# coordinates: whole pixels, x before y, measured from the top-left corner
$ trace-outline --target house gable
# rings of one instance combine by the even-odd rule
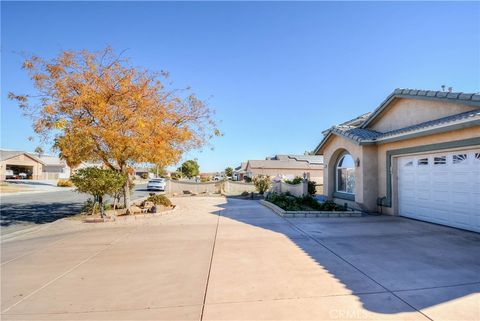
[[[37,159],[31,156],[26,153],[21,153],[11,157],[6,158],[1,162],[5,162],[7,164],[13,164],[30,165],[34,165],[38,163],[39,164],[44,165],[44,163]]]
[[[396,98],[390,101],[388,105],[384,106],[380,112],[376,113],[375,118],[371,119],[364,128],[381,132],[387,132],[441,118],[480,108],[478,106],[449,101],[414,98]]]

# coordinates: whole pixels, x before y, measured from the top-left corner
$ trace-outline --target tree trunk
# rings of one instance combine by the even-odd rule
[[[130,180],[128,172],[127,175],[126,173],[127,177],[125,184],[123,188],[124,196],[124,208],[126,209],[127,213],[130,211]]]
[[[103,196],[99,196],[99,200],[100,212],[100,217],[103,218],[104,218],[104,211],[103,200]]]

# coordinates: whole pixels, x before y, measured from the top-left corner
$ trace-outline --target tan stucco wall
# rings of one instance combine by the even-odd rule
[[[386,157],[387,152],[399,149],[434,144],[480,137],[480,125],[472,128],[458,130],[445,133],[410,139],[386,144],[376,145],[367,145],[361,146],[345,138],[336,135],[332,136],[322,149],[326,166],[324,172],[324,192],[329,198],[333,198],[333,193],[335,189],[335,169],[336,163],[339,157],[344,151],[348,151],[356,161],[357,157],[360,161],[360,167],[357,167],[355,173],[355,202],[358,207],[364,210],[374,212],[378,210],[376,203],[377,198],[386,196],[387,190],[387,180]],[[384,207],[382,212],[391,215],[396,214],[396,175],[392,175],[392,199],[393,203],[391,208]],[[340,199],[335,200],[342,204],[346,202],[352,207],[356,204]],[[396,174],[396,159],[394,156],[392,172]]]
[[[36,161],[31,158],[24,155],[19,155],[17,156],[0,162],[0,179],[5,179],[6,164],[7,165],[30,166],[34,167],[32,171],[33,177],[31,178],[36,179],[42,179],[42,164]]]
[[[435,101],[420,99],[397,99],[388,106],[387,109],[378,116],[377,120],[369,124],[368,128],[381,132],[385,132],[421,123],[427,121],[479,108],[466,105],[447,102]]]

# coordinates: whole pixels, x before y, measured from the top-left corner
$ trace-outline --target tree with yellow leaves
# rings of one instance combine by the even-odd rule
[[[48,140],[53,138],[55,146],[68,164],[74,167],[85,161],[102,161],[105,166],[129,176],[130,168],[136,163],[151,163],[160,166],[166,166],[176,163],[185,151],[203,146],[212,136],[220,134],[212,117],[212,112],[205,102],[197,98],[189,89],[179,90],[170,89],[165,85],[168,74],[164,72],[153,72],[131,66],[128,61],[109,47],[99,52],[79,51],[63,51],[56,59],[48,60],[35,56],[28,57],[23,64],[33,82],[37,92],[33,95],[19,95],[10,93],[9,97],[17,101],[21,109],[33,119],[34,131]],[[129,191],[130,180],[127,178],[124,188],[124,206],[129,207],[130,200]]]

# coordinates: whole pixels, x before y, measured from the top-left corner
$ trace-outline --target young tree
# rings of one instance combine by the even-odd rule
[[[103,219],[104,213],[103,199],[105,195],[113,195],[124,186],[124,184],[127,179],[125,175],[118,171],[107,169],[103,169],[95,167],[89,167],[78,170],[71,178],[71,180],[76,187],[78,192],[82,193],[86,193],[94,196],[95,201],[99,203],[101,216]]]
[[[170,175],[171,179],[174,180],[178,180],[182,177],[182,173],[178,172],[180,171],[174,171],[176,172],[172,172]]]
[[[254,178],[253,177],[253,182],[259,194],[263,195],[270,187],[272,183],[271,184],[271,180],[269,176],[258,176]]]
[[[179,167],[177,171],[181,172],[183,176],[185,176],[189,178],[195,177],[199,175],[199,164],[194,160],[187,160]]]
[[[167,177],[168,174],[166,169],[160,165],[156,165],[148,170],[152,173],[156,175],[158,177]]]
[[[117,54],[109,47],[99,52],[77,51],[63,51],[56,59],[48,60],[35,56],[29,57],[23,64],[23,68],[27,70],[37,91],[35,95],[20,95],[9,93],[9,97],[19,102],[19,107],[32,117],[35,131],[46,139],[53,137],[62,157],[73,167],[83,161],[102,161],[106,167],[120,172],[129,177],[129,169],[133,164],[146,162],[165,166],[176,163],[185,151],[203,146],[213,135],[221,135],[212,119],[212,112],[203,101],[197,98],[189,89],[179,90],[168,89],[164,84],[168,75],[165,71],[159,73],[133,67],[129,64],[128,60]],[[124,202],[128,209],[130,202],[129,185],[132,180],[126,179],[124,187]]]
[[[229,177],[233,176],[233,168],[229,167],[228,167],[226,168],[225,169],[225,175],[227,176],[231,176]]]
[[[44,151],[42,147],[40,146],[39,146],[35,148],[34,152],[38,154],[39,158],[40,157],[43,155]]]

